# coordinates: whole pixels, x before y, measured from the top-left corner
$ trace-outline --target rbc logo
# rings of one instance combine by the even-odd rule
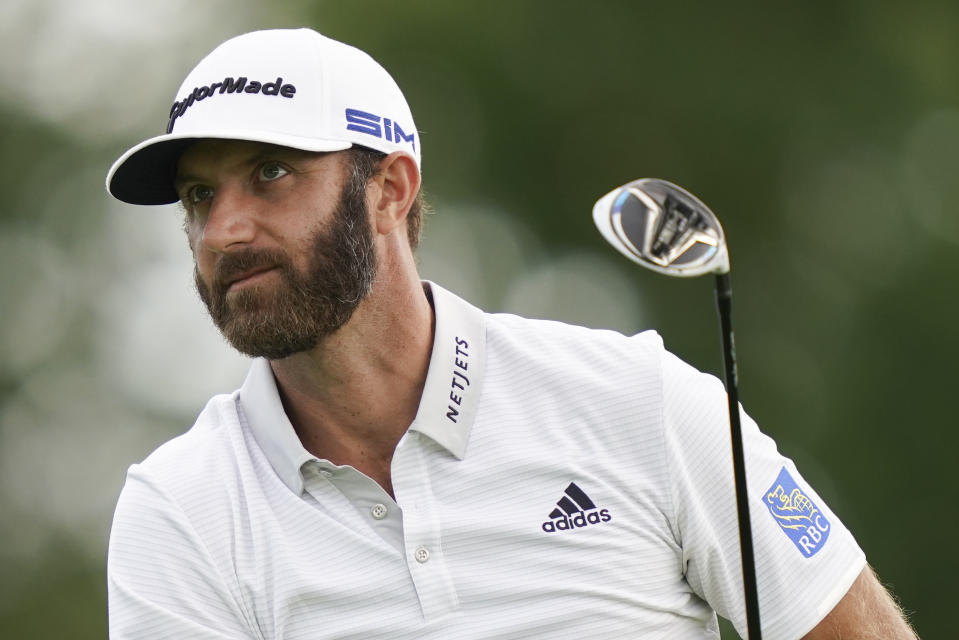
[[[348,130],[360,132],[395,143],[409,142],[415,152],[415,132],[407,135],[398,122],[361,110],[347,108],[345,112]]]
[[[823,547],[829,536],[830,530],[830,523],[813,502],[798,486],[784,466],[777,479],[766,493],[764,501],[777,523],[805,557],[812,557]]]

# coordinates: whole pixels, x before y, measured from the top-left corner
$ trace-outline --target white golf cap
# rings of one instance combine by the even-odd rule
[[[309,151],[337,151],[357,145],[387,153],[405,151],[421,164],[420,142],[409,106],[391,75],[364,51],[305,29],[256,31],[235,37],[218,46],[193,69],[181,86],[172,105],[165,134],[145,141],[126,151],[111,167],[106,180],[108,192],[120,200],[134,204],[168,204],[178,200],[173,185],[178,157],[194,141],[206,138],[229,139],[269,143]]]

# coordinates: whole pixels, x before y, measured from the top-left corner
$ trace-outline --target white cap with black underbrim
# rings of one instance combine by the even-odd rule
[[[169,204],[179,200],[173,186],[177,160],[184,150],[198,139],[212,138],[262,142],[316,152],[343,150],[357,145],[388,153],[399,151],[409,153],[421,165],[420,141],[408,104],[396,83],[386,70],[364,51],[305,29],[256,31],[235,37],[218,46],[193,69],[181,86],[171,107],[165,134],[147,140],[129,149],[113,164],[106,178],[107,190],[115,197],[127,203],[149,205]]]

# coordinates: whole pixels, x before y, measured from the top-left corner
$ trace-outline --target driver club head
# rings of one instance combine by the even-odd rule
[[[657,178],[644,178],[629,183],[613,190],[598,200],[593,209],[594,222],[605,239],[621,253],[631,260],[654,271],[672,276],[691,277],[709,273],[728,274],[730,267],[724,232],[715,214],[695,196],[675,184]]]

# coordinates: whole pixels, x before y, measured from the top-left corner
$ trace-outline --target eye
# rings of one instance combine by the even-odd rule
[[[258,170],[257,176],[260,180],[267,181],[274,181],[288,174],[290,172],[286,168],[279,163],[274,161],[270,161],[260,166]]]
[[[186,201],[191,204],[197,204],[213,197],[213,190],[210,186],[202,184],[196,184],[187,189],[185,196]]]

